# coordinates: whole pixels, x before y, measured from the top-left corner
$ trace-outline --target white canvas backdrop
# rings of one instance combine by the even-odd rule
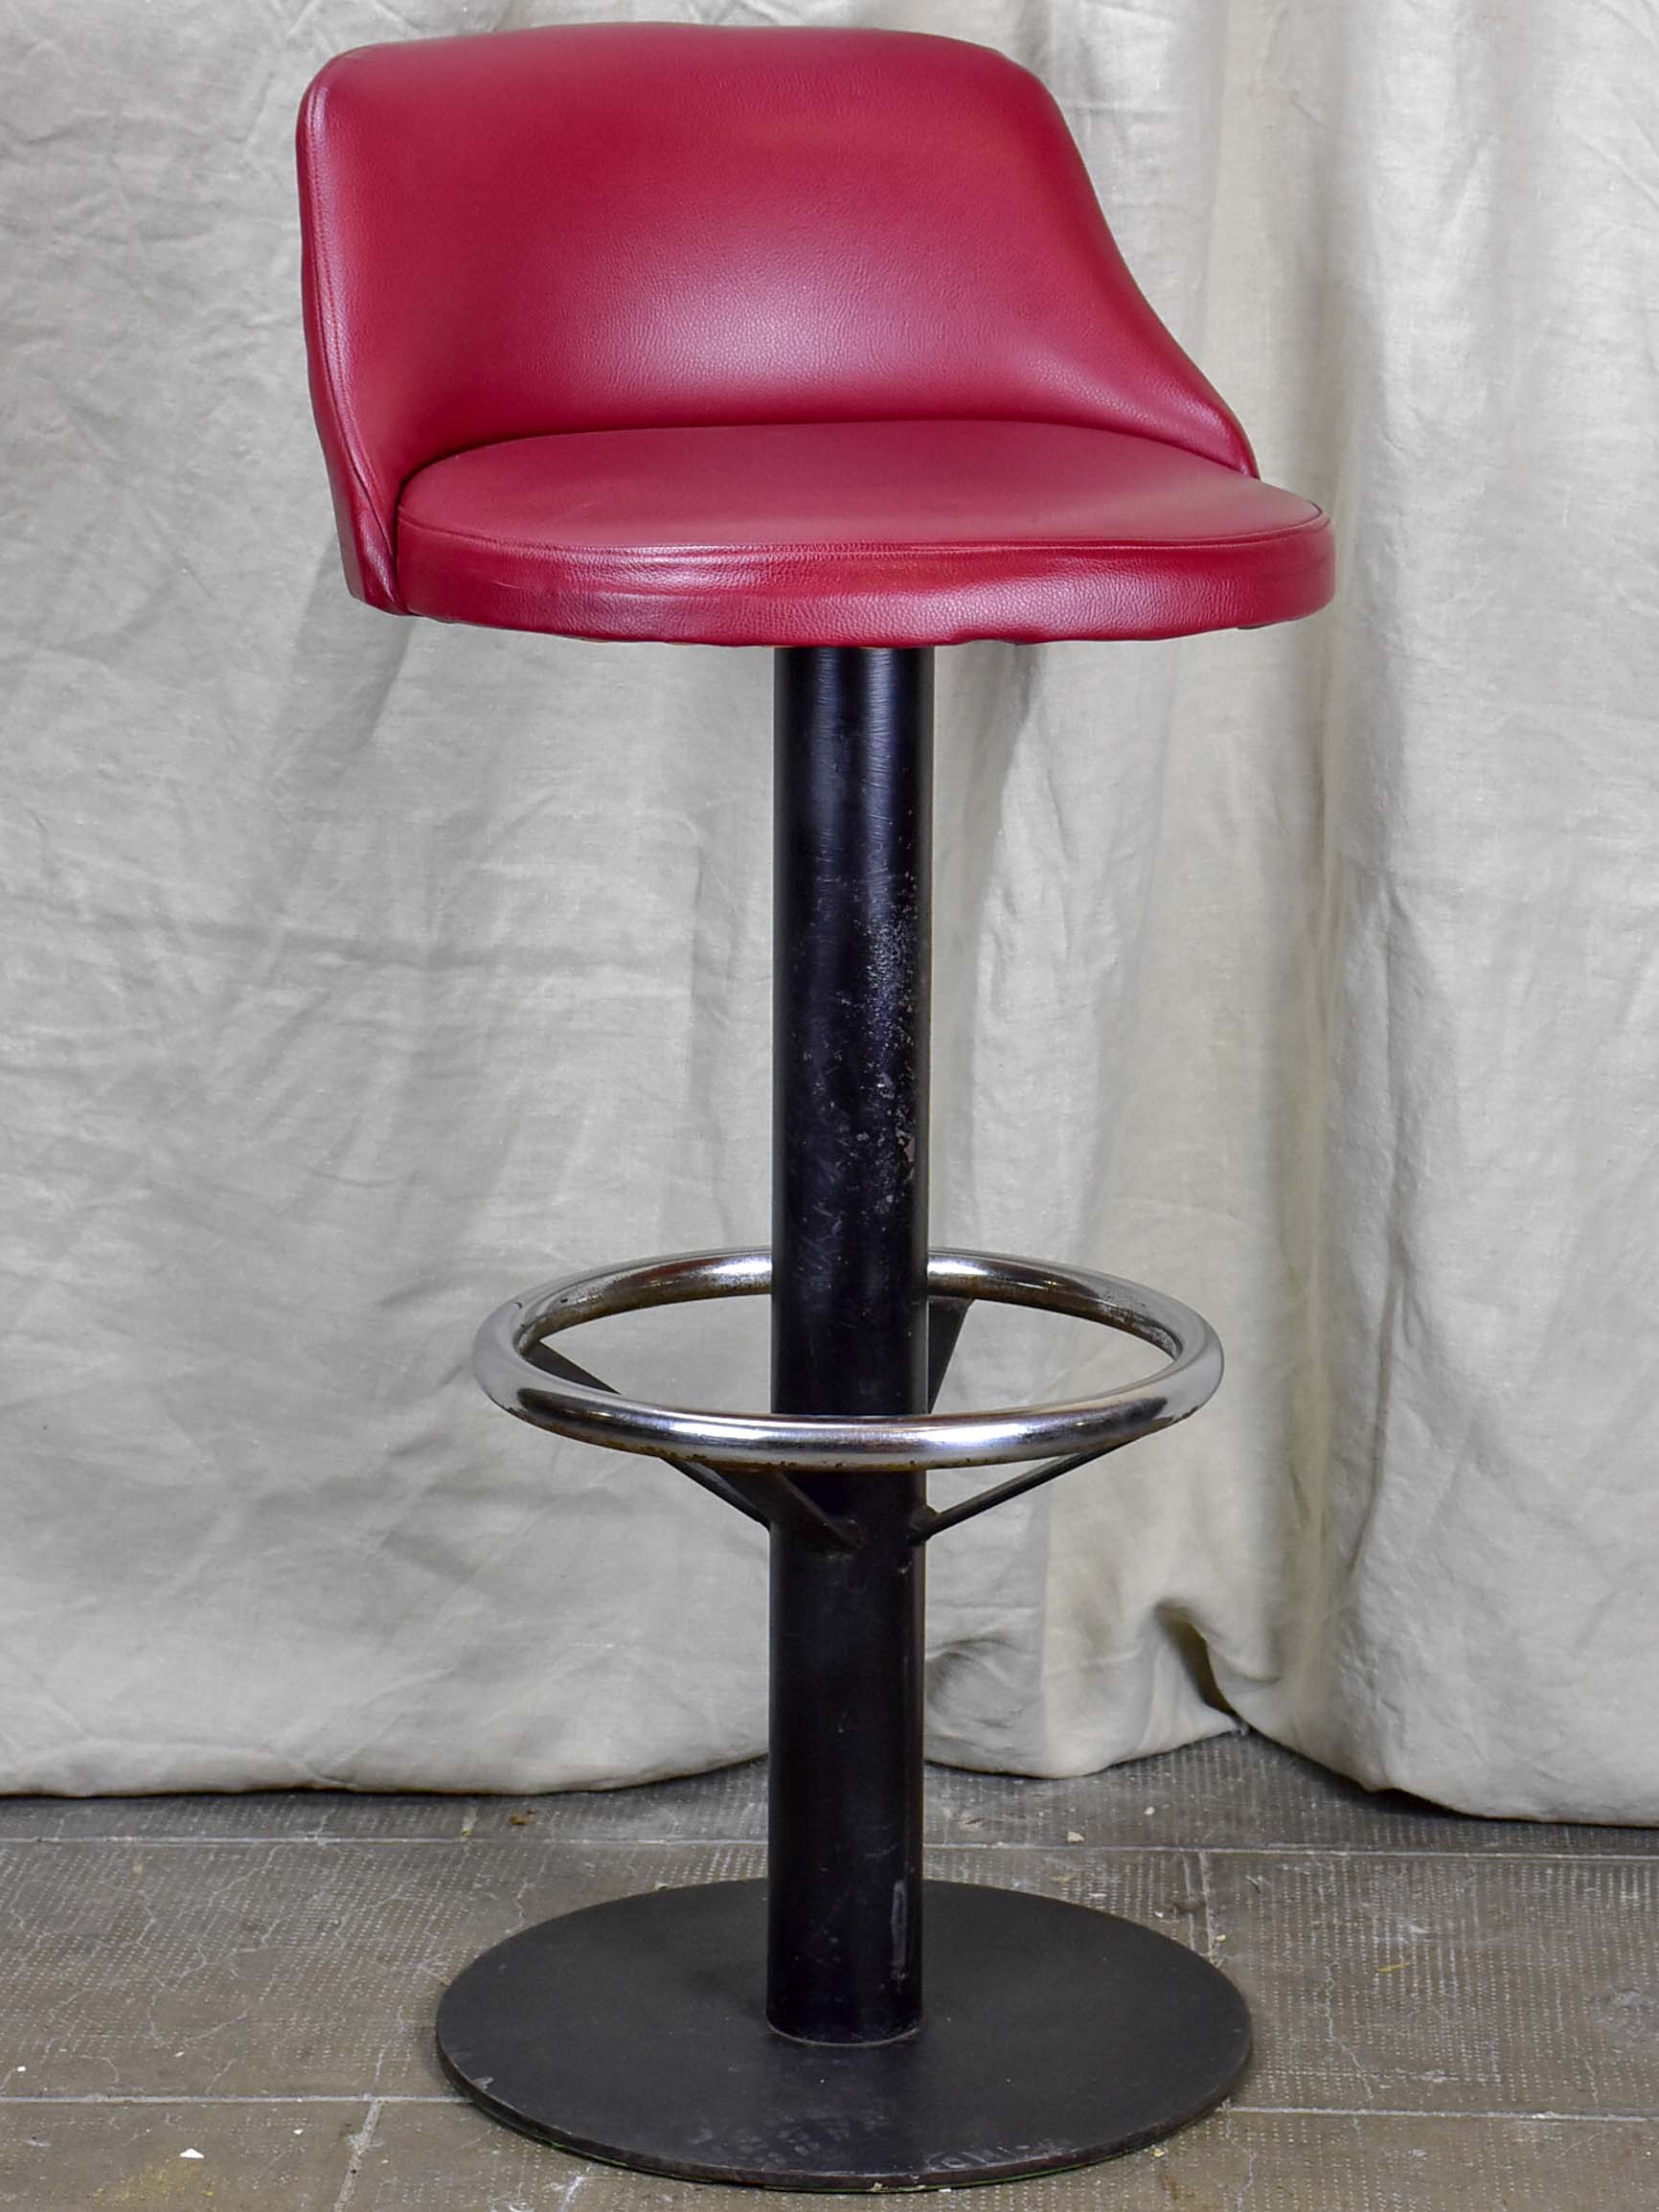
[[[1062,100],[1128,257],[1155,305],[1241,412],[1269,474],[1324,501],[1342,530],[1340,604],[1300,628],[1153,647],[968,648],[941,655],[936,1235],[1098,1265],[1167,1287],[1214,1317],[1231,1355],[1225,1390],[1200,1420],[941,1541],[933,1556],[931,1746],[945,1760],[1039,1772],[1079,1771],[1228,1726],[1227,1710],[1352,1773],[1475,1810],[1659,1819],[1659,654],[1654,25],[1641,9],[1307,0],[897,0],[704,10],[734,20],[880,22],[978,36],[1037,68]],[[330,52],[363,40],[629,11],[590,7],[11,0],[1,18],[0,886],[6,927],[0,1053],[0,1787],[82,1791],[300,1783],[516,1789],[631,1779],[739,1758],[762,1743],[763,1564],[758,1533],[665,1471],[543,1440],[492,1411],[466,1371],[474,1322],[505,1294],[576,1264],[766,1235],[767,655],[589,645],[398,624],[346,599],[304,392],[289,128],[302,85]],[[620,1333],[612,1369],[639,1387],[757,1402],[757,1339],[727,1316]],[[961,1349],[955,1402],[1055,1390],[1124,1369],[1072,1332],[974,1320]]]

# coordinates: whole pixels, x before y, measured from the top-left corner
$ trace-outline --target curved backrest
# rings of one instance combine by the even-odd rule
[[[1040,420],[1125,429],[1249,471],[1254,465],[1238,422],[1160,325],[1126,273],[1057,107],[1036,79],[989,49],[943,37],[890,32],[616,24],[552,28],[356,49],[329,62],[305,97],[299,137],[307,323],[313,394],[352,589],[375,604],[398,608],[394,529],[400,488],[419,467],[456,451],[514,437],[606,427],[941,417]]]

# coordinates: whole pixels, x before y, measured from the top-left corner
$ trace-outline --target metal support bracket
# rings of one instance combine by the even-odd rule
[[[1125,1438],[1118,1444],[1050,1460],[1028,1471],[941,1511],[928,1507],[913,1520],[911,1541],[923,1544],[936,1535],[1058,1477],[1091,1464],[1134,1439]]]
[[[970,1298],[933,1296],[928,1305],[927,1367],[927,1409],[931,1412],[936,1405],[965,1322],[973,1302]]]
[[[848,1522],[822,1510],[784,1474],[754,1474],[738,1471],[721,1471],[697,1459],[658,1453],[663,1463],[762,1527],[781,1527],[820,1548],[838,1552],[857,1549],[860,1533]],[[614,1386],[546,1344],[537,1342],[525,1346],[524,1355],[531,1364],[560,1380],[617,1396]]]

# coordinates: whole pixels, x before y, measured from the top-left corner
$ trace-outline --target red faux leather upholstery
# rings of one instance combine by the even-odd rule
[[[1292,618],[1323,605],[1331,588],[1330,531],[1315,507],[1260,483],[1239,424],[1151,313],[1118,257],[1060,114],[1037,80],[988,48],[900,33],[602,24],[364,48],[332,60],[310,86],[299,123],[307,327],[314,399],[352,589],[375,605],[458,621],[585,635],[749,644],[921,645],[981,635],[1025,638],[1152,636]]]
[[[962,420],[648,429],[557,435],[490,445],[430,465],[408,483],[398,512],[398,581],[410,610],[445,619],[580,635],[725,643],[905,645],[990,635],[1008,638],[1147,637],[1282,619],[1321,605],[1329,589],[1329,526],[1309,503],[1172,446],[1113,431],[1047,423]]]

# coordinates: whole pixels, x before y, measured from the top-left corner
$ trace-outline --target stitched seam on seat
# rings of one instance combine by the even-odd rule
[[[642,565],[668,565],[684,559],[774,561],[780,559],[849,554],[875,559],[913,559],[919,556],[958,554],[1171,553],[1233,550],[1283,542],[1330,526],[1324,510],[1284,529],[1230,536],[1182,540],[1144,539],[965,540],[875,541],[845,539],[784,542],[761,547],[737,544],[639,548],[625,546],[590,547],[543,546],[466,531],[403,514],[399,509],[400,533],[416,532],[483,550],[519,556],[544,555],[573,563],[625,560]]]
[[[1216,461],[1175,439],[1146,430],[1132,430],[1068,418],[1031,416],[865,416],[832,419],[834,426],[845,428],[890,427],[920,423],[972,423],[1088,431],[1130,442],[1155,445],[1257,484],[1262,483],[1247,437],[1222,401],[1222,407],[1250,459],[1247,467]],[[719,432],[825,427],[825,422],[804,422],[794,418],[776,418],[758,422],[680,422],[590,425],[586,427],[531,431],[487,437],[433,455],[410,471],[400,488],[399,494],[419,476],[446,463],[500,446],[546,443],[571,438],[672,434],[685,430]]]

